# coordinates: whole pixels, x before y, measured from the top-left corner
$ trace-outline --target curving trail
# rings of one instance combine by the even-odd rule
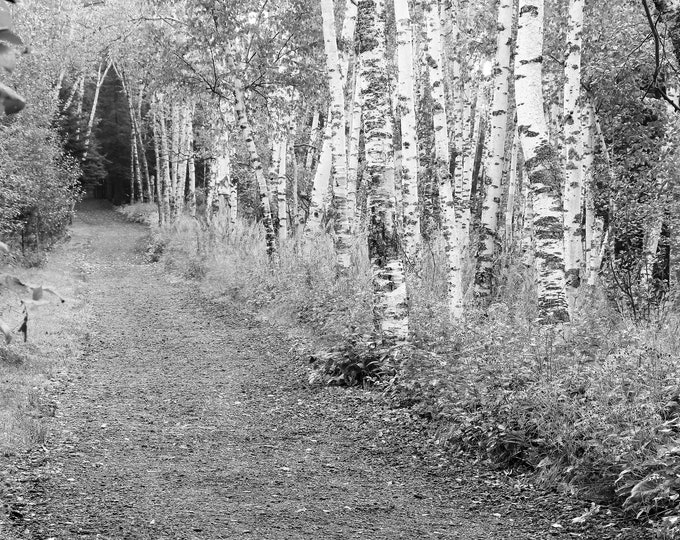
[[[46,539],[371,539],[513,539],[554,537],[548,526],[535,533],[524,531],[529,521],[492,515],[496,510],[480,501],[480,493],[466,493],[465,483],[423,460],[408,437],[387,436],[400,413],[384,409],[377,397],[368,392],[308,388],[287,352],[291,346],[274,327],[257,320],[235,303],[212,304],[202,301],[194,286],[170,279],[160,265],[144,264],[138,250],[146,228],[125,222],[109,209],[92,201],[82,207],[74,227],[72,240],[62,256],[73,259],[74,280],[86,260],[88,270],[82,293],[93,310],[82,358],[74,368],[76,377],[58,397],[60,405],[50,422],[47,446],[26,491],[33,512],[12,528],[17,538]]]

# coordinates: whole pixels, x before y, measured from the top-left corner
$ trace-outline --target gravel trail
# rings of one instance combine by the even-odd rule
[[[481,480],[472,484],[424,459],[407,435],[393,435],[403,429],[399,411],[389,411],[375,393],[329,388],[310,388],[288,353],[291,345],[279,331],[233,303],[214,304],[203,300],[194,286],[169,277],[160,265],[144,263],[139,250],[146,228],[127,222],[99,202],[83,204],[64,255],[80,262],[71,265],[75,278],[84,281],[81,294],[92,310],[82,357],[74,367],[70,381],[55,399],[60,403],[48,426],[49,434],[45,447],[24,458],[32,463],[24,480],[21,513],[14,516],[12,532],[19,539],[220,539],[313,540],[338,539],[500,539],[551,538],[562,531],[550,527],[550,516],[535,524],[510,501],[502,510],[496,490],[504,494],[508,487],[493,486],[480,493]]]

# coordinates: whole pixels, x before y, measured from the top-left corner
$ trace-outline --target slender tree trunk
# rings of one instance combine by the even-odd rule
[[[414,84],[414,65],[412,24],[408,6],[408,0],[394,0],[395,20],[397,32],[398,86],[397,111],[400,123],[402,157],[401,162],[401,179],[403,198],[403,240],[405,257],[413,264],[417,258],[420,244],[420,223],[418,193],[418,145],[416,127]]]
[[[376,326],[386,341],[402,342],[407,340],[409,324],[407,293],[394,209],[394,185],[390,183],[387,175],[388,161],[392,161],[392,139],[387,123],[390,114],[389,91],[385,84],[388,79],[386,66],[385,7],[384,0],[360,0],[358,7],[358,26],[360,62],[362,73],[361,97],[364,105],[363,116],[366,160],[364,173],[370,184],[370,217],[368,241],[369,256],[373,270],[374,296],[374,318]]]
[[[180,156],[179,147],[179,135],[181,118],[180,117],[180,108],[176,101],[171,101],[170,114],[169,158],[170,168],[170,211],[172,220],[176,219],[180,210],[180,203],[177,198],[177,188],[179,172],[179,160]]]
[[[297,238],[299,234],[300,219],[299,214],[299,200],[298,196],[299,182],[299,169],[296,152],[295,151],[295,130],[293,125],[291,125],[290,130],[289,145],[287,150],[292,168],[292,205],[290,213],[291,219],[291,231],[293,236]]]
[[[157,181],[159,185],[160,196],[162,200],[163,212],[165,217],[164,224],[172,223],[174,216],[172,213],[171,198],[171,172],[167,131],[167,124],[165,116],[166,112],[162,98],[159,100],[157,109],[158,129],[160,137],[160,167],[157,167]]]
[[[497,254],[497,248],[500,244],[498,232],[498,216],[500,211],[502,192],[502,182],[508,125],[509,89],[511,66],[513,11],[513,0],[497,0],[498,6],[496,52],[494,67],[494,85],[491,112],[490,138],[488,142],[488,153],[486,157],[486,175],[487,179],[481,218],[481,239],[478,257],[478,266],[475,283],[475,291],[479,296],[486,297],[493,293],[493,264]],[[508,205],[510,212],[510,224],[512,224],[512,200],[509,192]]]
[[[226,213],[228,209],[231,187],[231,143],[226,121],[227,110],[220,110],[219,118],[217,120],[217,128],[220,133],[216,141],[215,148],[215,159],[214,164],[216,168],[215,180],[216,184],[214,189],[215,195],[211,200],[212,212],[213,216],[221,212]]]
[[[581,53],[584,0],[569,0],[569,21],[565,65],[564,108],[563,121],[565,164],[564,213],[565,277],[567,298],[572,316],[573,315],[575,299],[580,283],[580,271],[583,260],[583,248],[581,218],[583,179],[583,166],[582,162],[583,142],[581,119],[582,111],[580,92],[581,82]]]
[[[145,202],[153,202],[154,198],[154,195],[152,183],[149,171],[148,161],[146,151],[146,147],[144,143],[143,132],[143,126],[142,109],[143,103],[144,85],[140,84],[139,88],[136,114],[135,118],[140,160],[143,174],[145,192],[144,197]]]
[[[319,127],[320,113],[316,110],[313,115],[310,131],[309,146],[306,151],[305,168],[306,171],[311,172],[315,154],[317,154],[316,147],[318,143],[319,135]]]
[[[507,250],[512,245],[514,228],[513,226],[514,220],[514,212],[516,195],[518,184],[518,165],[519,139],[516,127],[515,129],[512,142],[510,162],[507,178],[507,201],[505,215],[505,244]]]
[[[484,128],[487,122],[488,108],[488,99],[486,85],[480,81],[475,103],[473,120],[472,109],[467,109],[468,120],[465,127],[472,128],[470,132],[466,130],[467,142],[464,146],[464,165],[463,182],[459,201],[455,201],[461,206],[461,218],[458,224],[459,228],[459,244],[464,260],[468,260],[470,247],[470,233],[472,217],[472,190],[476,180],[475,172],[481,170],[481,160],[477,162],[477,156],[482,157],[482,152],[477,152],[484,144]]]
[[[97,81],[95,87],[95,92],[93,97],[93,101],[86,129],[84,141],[84,150],[83,161],[85,160],[88,154],[90,141],[95,119],[101,88],[112,64],[111,60],[108,60],[102,74],[102,68],[103,62],[98,66]]]
[[[71,87],[70,91],[64,104],[61,111],[67,111],[71,106],[74,100],[77,95],[83,79],[84,75],[80,74],[76,79]]]
[[[359,79],[361,72],[358,58],[355,58],[352,95],[352,100],[350,105],[351,111],[349,118],[348,163],[347,176],[347,190],[348,214],[353,217],[351,225],[352,230],[356,230],[359,225],[359,213],[357,209],[357,193],[359,162],[362,107],[360,91],[361,84]]]
[[[232,78],[232,84],[235,100],[235,111],[237,122],[242,133],[249,155],[251,166],[256,177],[259,192],[261,211],[262,211],[267,253],[271,259],[277,256],[277,251],[276,237],[274,231],[273,223],[266,180],[261,162],[247,116],[245,101],[245,96],[242,82],[235,74]],[[227,54],[227,62],[228,66],[233,73],[236,67],[233,59],[230,54]]]
[[[311,232],[320,232],[325,211],[325,207],[324,202],[330,181],[332,163],[331,142],[331,132],[330,125],[328,124],[324,127],[323,142],[319,160],[315,174],[311,193],[308,221],[308,230]]]
[[[190,216],[195,217],[197,209],[196,206],[196,165],[194,151],[189,155],[188,172],[188,199],[187,203]]]
[[[530,182],[534,213],[533,222],[536,249],[535,256],[536,263],[539,321],[545,324],[569,320],[565,291],[563,231],[561,196],[562,178],[558,154],[549,141],[549,132],[544,113],[544,101],[542,88],[543,6],[543,0],[519,0],[519,20],[517,36],[517,54],[515,60],[515,83],[517,102],[518,127],[525,159],[525,165]]]
[[[230,223],[232,227],[236,224],[237,220],[238,212],[238,183],[236,175],[232,175],[230,179],[230,194],[229,198],[230,216]]]
[[[285,240],[288,236],[288,219],[287,196],[287,154],[288,140],[286,134],[280,139],[279,146],[279,158],[278,162],[279,166],[276,186],[279,222],[278,232],[279,240]]]
[[[343,85],[343,77],[340,70],[340,62],[336,42],[335,21],[333,4],[332,0],[321,0],[324,42],[326,57],[326,65],[332,99],[331,114],[332,175],[334,183],[334,196],[337,212],[335,227],[335,242],[336,252],[340,269],[348,269],[351,264],[350,250],[351,246],[350,218],[347,197],[347,155],[345,109]]]
[[[463,316],[463,289],[460,239],[457,234],[456,215],[450,170],[449,137],[444,90],[441,47],[441,26],[439,14],[439,5],[437,1],[425,3],[423,7],[426,21],[427,41],[425,60],[429,68],[429,79],[433,105],[434,145],[435,174],[439,185],[439,200],[441,211],[441,221],[448,263],[447,276],[449,310],[452,317],[459,318]]]
[[[349,64],[351,53],[354,49],[354,42],[357,19],[357,5],[356,0],[345,0],[345,11],[339,44],[339,61],[340,75],[342,80],[343,88],[346,83],[348,76]]]
[[[596,215],[595,198],[593,190],[595,180],[593,176],[595,156],[595,141],[594,112],[591,104],[586,100],[583,109],[582,119],[583,133],[583,172],[585,221],[585,247],[584,251],[586,272],[589,286],[596,282],[596,277],[600,270],[601,261],[598,261],[603,231],[603,220]]]
[[[167,217],[164,206],[162,196],[162,169],[163,167],[161,158],[160,139],[158,124],[158,120],[154,111],[152,114],[152,124],[154,148],[156,168],[156,188],[155,197],[158,211],[159,225],[161,227],[165,225]]]
[[[524,173],[523,167],[518,170],[518,176],[523,178],[522,184],[523,196],[523,215],[520,245],[521,251],[521,259],[526,268],[530,270],[529,274],[534,278],[534,270],[536,263],[535,254],[536,250],[535,246],[534,227],[534,217],[533,196],[529,180]]]

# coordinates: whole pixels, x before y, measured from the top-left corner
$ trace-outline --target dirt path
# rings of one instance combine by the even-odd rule
[[[550,538],[561,531],[543,523],[530,534],[528,519],[499,514],[476,493],[465,493],[460,479],[422,461],[408,441],[388,437],[391,415],[371,393],[333,389],[309,389],[287,355],[290,346],[275,329],[243,312],[239,306],[206,304],[191,285],[172,281],[158,265],[144,264],[135,248],[146,231],[140,226],[123,222],[115,213],[92,204],[83,208],[73,229],[72,252],[86,253],[88,273],[84,294],[93,310],[84,356],[71,383],[58,398],[60,405],[50,425],[47,446],[34,457],[34,471],[25,485],[26,510],[13,520],[15,537],[37,539],[376,539],[497,539]]]

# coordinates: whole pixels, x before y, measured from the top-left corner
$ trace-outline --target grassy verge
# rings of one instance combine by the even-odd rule
[[[318,358],[314,380],[335,383],[377,382],[394,404],[431,421],[438,443],[454,450],[470,453],[497,467],[533,471],[539,482],[593,501],[621,505],[637,516],[653,515],[667,519],[659,538],[673,538],[672,524],[679,513],[680,483],[680,315],[670,310],[652,323],[636,324],[622,318],[597,294],[583,295],[578,323],[554,331],[535,326],[530,290],[522,267],[505,269],[503,292],[488,309],[480,310],[471,303],[464,321],[451,325],[444,302],[445,283],[443,254],[436,242],[426,250],[422,263],[409,274],[413,345],[403,351],[384,351],[372,334],[370,269],[365,249],[358,243],[354,253],[355,263],[350,275],[337,278],[332,240],[323,234],[300,243],[290,240],[281,244],[279,260],[273,265],[266,260],[262,231],[242,222],[227,234],[219,222],[214,230],[204,231],[196,220],[181,219],[169,232],[154,232],[152,246],[162,246],[164,264],[174,272],[199,281],[209,297],[230,296],[277,316],[281,321],[306,326],[328,348]]]
[[[27,269],[4,264],[0,274],[15,276],[27,283],[50,285],[67,299],[65,304],[45,294],[46,303],[29,307],[28,340],[24,342],[22,334],[15,333],[10,344],[0,344],[0,433],[0,450],[5,456],[43,443],[46,435],[43,418],[54,415],[59,403],[47,399],[45,391],[48,387],[62,384],[69,365],[80,353],[88,311],[77,298],[79,283],[74,280],[70,261],[63,251],[65,246],[58,246],[44,267]],[[30,293],[15,292],[4,285],[0,290],[0,305],[1,317],[13,329],[17,329],[23,321],[22,299],[30,299]]]

